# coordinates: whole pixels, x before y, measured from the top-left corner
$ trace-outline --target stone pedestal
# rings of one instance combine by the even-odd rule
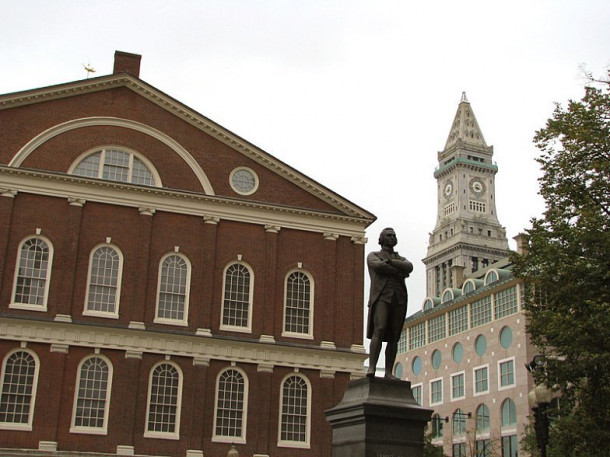
[[[414,398],[408,381],[395,381],[377,377],[373,378],[366,377],[349,383],[340,404],[324,412],[332,427],[332,442],[333,450],[332,457],[423,457],[424,429],[433,412],[417,404]]]

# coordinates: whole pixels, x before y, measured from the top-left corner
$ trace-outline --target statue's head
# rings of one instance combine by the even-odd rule
[[[388,227],[383,229],[380,234],[378,242],[380,246],[389,246],[394,247],[397,243],[397,239],[396,234],[393,228]]]

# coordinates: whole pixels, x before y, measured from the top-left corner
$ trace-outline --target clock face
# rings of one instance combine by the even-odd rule
[[[451,182],[447,182],[444,189],[444,193],[446,197],[449,197],[451,195],[452,191],[452,184]]]
[[[484,182],[481,179],[477,178],[473,178],[470,182],[470,189],[476,194],[483,194],[486,190]]]

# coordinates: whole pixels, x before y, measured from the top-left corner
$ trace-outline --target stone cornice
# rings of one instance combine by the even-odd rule
[[[350,217],[346,215],[264,203],[169,189],[136,185],[99,179],[87,178],[66,174],[0,166],[0,188],[7,188],[14,191],[54,197],[73,199],[138,208],[147,207],[151,212],[163,211],[244,222],[317,232],[332,232],[351,237],[363,236],[365,228],[372,222],[369,218]]]
[[[455,168],[458,168],[459,166],[467,168],[474,171],[477,171],[497,173],[498,169],[496,165],[487,163],[474,161],[464,158],[457,158],[445,166],[438,169],[434,173],[434,177],[437,179],[443,176],[453,172]]]
[[[5,340],[35,343],[48,344],[56,348],[68,348],[72,346],[125,351],[126,355],[149,353],[165,356],[175,356],[192,358],[195,365],[207,360],[218,360],[247,363],[263,366],[283,366],[295,368],[318,370],[324,373],[335,372],[361,373],[367,355],[349,350],[332,350],[311,346],[296,344],[264,343],[259,341],[216,336],[202,337],[192,334],[130,329],[105,326],[22,319],[23,318],[0,317],[0,332]]]
[[[375,220],[375,216],[345,199],[235,134],[143,81],[126,73],[120,73],[111,75],[10,94],[0,95],[0,109],[8,109],[14,107],[121,87],[125,87],[141,95],[147,99],[191,124],[253,160],[287,179],[336,208],[341,210],[352,216],[370,219],[369,225]]]

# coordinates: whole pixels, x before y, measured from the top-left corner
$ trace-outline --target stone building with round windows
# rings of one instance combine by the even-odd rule
[[[438,182],[438,217],[424,261],[427,272],[427,294],[421,310],[406,319],[400,342],[395,372],[400,377],[410,381],[416,400],[423,406],[433,409],[434,413],[429,429],[433,444],[443,446],[445,454],[455,457],[480,456],[516,457],[525,455],[518,447],[529,413],[527,395],[534,383],[525,366],[537,352],[529,341],[523,309],[523,284],[512,276],[507,239],[496,213],[494,180],[498,167],[492,162],[493,148],[486,144],[468,100],[463,94],[444,150],[439,153],[439,165],[434,175]],[[516,236],[518,247],[521,240]]]

